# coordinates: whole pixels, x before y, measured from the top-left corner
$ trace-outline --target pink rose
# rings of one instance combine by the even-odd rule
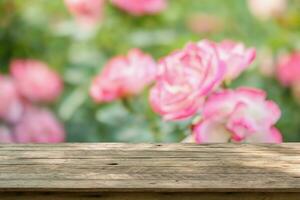
[[[217,47],[219,54],[220,58],[224,61],[227,67],[225,78],[225,80],[229,81],[233,80],[238,77],[241,73],[243,71],[252,63],[256,56],[256,50],[253,48],[246,48],[243,43],[231,41],[232,40],[225,40],[218,44],[217,43]]]
[[[6,76],[4,76],[0,75],[0,119],[3,119],[9,122],[15,122],[19,120],[23,111],[23,107],[21,99],[20,99],[18,94],[17,89],[12,79]]]
[[[5,126],[1,126],[0,124],[0,143],[14,143],[14,142],[11,131]]]
[[[267,20],[273,17],[277,17],[281,16],[285,13],[287,6],[287,1],[285,0],[248,0],[248,4],[250,12],[256,17],[261,20]]]
[[[65,137],[65,133],[62,125],[50,111],[44,108],[39,108],[31,106],[27,106],[24,115],[20,121],[16,125],[14,128],[14,132],[16,139],[19,143],[56,143],[63,142]]]
[[[90,92],[93,99],[97,102],[108,102],[131,95],[134,95],[139,93],[148,85],[154,80],[156,73],[156,63],[150,55],[144,53],[138,49],[133,49],[128,52],[127,56],[117,56],[111,59],[104,67],[102,71],[94,80],[91,87]]]
[[[219,43],[215,43],[211,41],[206,40],[203,42],[210,43],[215,46],[218,52],[220,58],[226,65],[226,74],[224,78],[228,83],[238,77],[241,73],[243,71],[252,63],[256,56],[256,50],[253,48],[246,48],[244,44],[242,43],[229,40],[225,40]]]
[[[273,143],[280,143],[282,140],[281,134],[274,126],[280,117],[281,113],[277,104],[272,101],[266,100],[266,95],[264,91],[253,88],[239,88],[235,90],[225,90],[212,94],[205,103],[203,111],[202,120],[193,127],[193,132],[197,143],[205,143],[226,142],[230,141],[235,142],[250,142]]]
[[[21,95],[27,99],[34,102],[50,102],[54,101],[58,98],[62,91],[63,85],[61,80],[58,74],[48,68],[48,67],[45,63],[35,60],[23,60],[13,60],[10,65],[12,77],[14,78],[17,87]]]
[[[279,60],[279,62],[277,68],[277,77],[283,86],[286,86],[291,88],[292,93],[294,97],[297,102],[300,102],[300,52],[296,52],[289,55],[282,56]]]
[[[280,59],[277,68],[277,76],[280,82],[285,86],[291,86],[294,84],[299,83],[300,85],[300,52],[297,52],[292,54],[283,56]]]
[[[76,19],[79,23],[80,24],[89,26],[90,25],[95,25],[97,22],[101,20],[104,6],[105,0],[65,0],[65,3],[69,11]]]
[[[183,49],[175,52],[162,59],[158,67],[158,75],[156,84],[152,89],[150,93],[150,103],[155,112],[163,116],[165,120],[175,120],[184,119],[192,116],[198,112],[202,107],[203,102],[208,94],[221,84],[225,71],[224,63],[220,60],[217,54],[217,49],[210,43],[204,41],[198,44],[190,43]]]
[[[111,2],[116,6],[121,9],[133,15],[138,16],[150,14],[155,14],[160,12],[166,9],[167,5],[167,1],[165,0],[112,0]]]

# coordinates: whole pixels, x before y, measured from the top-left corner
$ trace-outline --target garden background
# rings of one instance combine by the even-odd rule
[[[140,95],[123,100],[100,104],[93,102],[89,95],[89,89],[93,78],[111,57],[121,54],[126,54],[131,48],[139,48],[153,56],[157,60],[178,48],[182,48],[188,41],[197,41],[204,38],[220,41],[224,39],[231,39],[244,42],[248,46],[254,46],[257,50],[257,58],[253,65],[236,80],[229,85],[230,89],[241,85],[258,87],[267,91],[268,97],[278,103],[282,111],[282,116],[277,126],[282,132],[284,141],[300,141],[300,103],[292,94],[291,90],[281,85],[274,74],[278,58],[282,55],[300,49],[300,0],[290,0],[286,9],[282,15],[262,20],[250,12],[247,1],[239,0],[222,1],[218,0],[169,0],[167,8],[160,13],[154,15],[138,16],[133,16],[120,10],[107,1],[104,7],[103,18],[91,31],[79,25],[70,13],[62,0],[0,0],[0,73],[8,73],[11,60],[17,58],[28,58],[40,60],[46,63],[60,74],[64,83],[64,90],[59,99],[49,105],[64,126],[67,142],[178,142],[185,138],[189,133],[187,126],[190,122],[165,122],[156,114],[151,109],[148,104],[148,88]]]

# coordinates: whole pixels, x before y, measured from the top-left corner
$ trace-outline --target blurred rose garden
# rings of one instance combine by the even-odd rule
[[[211,0],[38,0],[0,0],[0,143],[49,143],[72,142],[149,142],[244,143],[275,143],[300,141],[300,0],[233,0],[227,1]]]

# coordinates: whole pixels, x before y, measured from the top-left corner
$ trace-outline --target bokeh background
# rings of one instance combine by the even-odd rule
[[[300,141],[300,103],[292,94],[291,89],[281,86],[274,73],[278,58],[283,55],[300,49],[300,0],[285,1],[288,5],[275,15],[265,17],[250,11],[248,2],[244,0],[232,0],[228,1],[212,0],[169,0],[167,9],[155,15],[133,16],[117,8],[107,1],[103,11],[103,19],[93,27],[85,27],[79,24],[69,12],[63,0],[0,0],[0,73],[5,74],[9,72],[9,63],[16,58],[29,58],[43,61],[60,74],[64,83],[64,91],[57,101],[48,105],[63,124],[65,129],[67,142],[179,142],[189,134],[187,126],[190,122],[163,122],[160,117],[153,113],[148,104],[148,92],[147,88],[141,95],[133,97],[126,101],[116,101],[100,105],[93,102],[89,95],[89,89],[92,79],[101,69],[107,60],[118,54],[125,54],[130,48],[139,48],[152,55],[155,59],[159,59],[175,49],[180,48],[189,41],[196,41],[206,38],[218,41],[225,39],[231,39],[244,42],[248,46],[257,47],[257,59],[251,67],[229,86],[233,88],[240,85],[253,86],[267,90],[269,98],[277,102],[282,110],[282,116],[277,126],[283,134],[284,141]]]

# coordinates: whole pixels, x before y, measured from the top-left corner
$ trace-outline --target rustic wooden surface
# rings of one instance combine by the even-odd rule
[[[101,144],[94,144],[20,145],[0,145],[0,193],[1,199],[37,199],[42,197],[47,200],[54,199],[141,199],[164,199],[170,195],[174,200],[181,199],[219,199],[220,195],[224,199],[265,199],[269,200],[278,199],[300,199],[300,144],[292,143],[277,145],[217,144],[209,145],[181,144]]]

